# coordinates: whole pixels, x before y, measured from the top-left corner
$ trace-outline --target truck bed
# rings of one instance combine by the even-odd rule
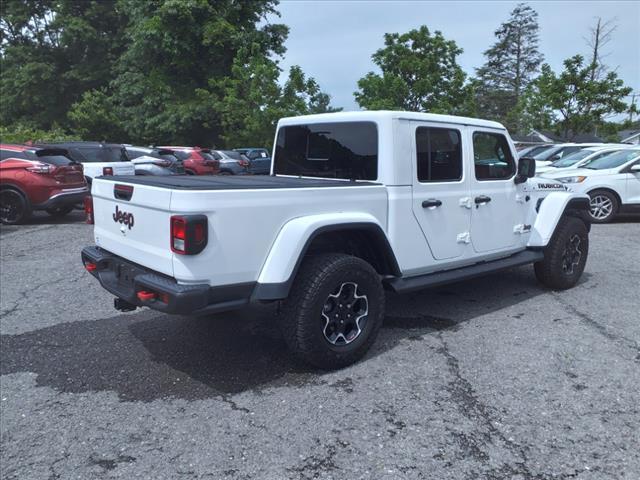
[[[150,186],[169,189],[186,190],[203,190],[207,191],[218,190],[261,189],[284,189],[307,188],[338,187],[351,187],[379,185],[373,182],[335,180],[318,178],[319,179],[278,176],[206,176],[179,175],[175,176],[135,176],[101,177],[115,182]]]

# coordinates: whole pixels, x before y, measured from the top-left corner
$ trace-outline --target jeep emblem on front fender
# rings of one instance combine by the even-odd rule
[[[112,216],[114,222],[119,223],[126,225],[130,230],[134,225],[134,217],[132,213],[128,213],[120,210],[116,204],[115,212]]]

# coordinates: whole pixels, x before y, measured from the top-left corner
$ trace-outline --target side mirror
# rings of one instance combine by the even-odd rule
[[[633,164],[629,169],[630,172],[635,173],[640,173],[640,164]]]
[[[519,159],[518,166],[517,174],[514,180],[516,184],[518,184],[526,182],[528,178],[531,178],[535,176],[536,164],[535,159],[530,157],[524,157]]]

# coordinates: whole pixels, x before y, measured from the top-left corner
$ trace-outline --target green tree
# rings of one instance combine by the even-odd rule
[[[0,65],[2,73],[0,79],[0,96],[2,100],[0,119],[3,124],[20,123],[46,129],[51,128],[54,123],[65,125],[67,112],[72,104],[79,100],[85,91],[105,87],[113,77],[114,64],[123,49],[122,34],[125,23],[115,0],[88,0],[84,1],[68,0],[3,0],[0,21]]]
[[[623,82],[614,71],[606,73],[602,79],[592,79],[592,64],[586,64],[584,58],[579,54],[564,61],[564,69],[559,75],[555,74],[549,65],[543,65],[541,75],[536,81],[537,97],[539,102],[545,104],[560,116],[559,129],[566,137],[578,133],[592,131],[596,125],[600,124],[605,116],[625,112],[629,107],[623,99],[633,91],[630,87],[625,87]]]
[[[543,58],[538,49],[538,13],[527,5],[522,3],[517,5],[511,13],[509,19],[495,31],[496,43],[484,53],[486,60],[484,65],[476,71],[478,82],[476,91],[479,114],[483,117],[501,121],[513,132],[520,131],[522,127],[520,120],[521,107],[520,100],[539,68]]]
[[[208,146],[222,135],[220,113],[214,108],[223,92],[219,88],[225,78],[229,76],[239,49],[251,44],[262,57],[281,55],[284,51],[284,43],[288,30],[286,26],[277,24],[258,24],[266,15],[273,12],[277,2],[270,0],[258,0],[250,2],[238,2],[234,0],[157,0],[142,2],[135,0],[121,0],[120,6],[128,13],[129,21],[126,31],[128,47],[118,63],[117,77],[112,84],[114,91],[114,101],[121,115],[128,134],[132,139],[142,142],[193,143]]]
[[[330,97],[320,89],[314,78],[307,78],[298,66],[291,67],[286,83],[282,87],[277,83],[281,71],[276,61],[258,53],[255,44],[252,52],[249,47],[241,50],[234,61],[231,75],[222,79],[214,90],[222,90],[221,99],[215,103],[220,116],[222,129],[221,141],[227,146],[248,145],[272,146],[277,119],[288,116],[337,111],[330,106]]]
[[[91,139],[100,141],[123,142],[127,141],[128,137],[126,133],[117,109],[106,89],[100,89],[86,91],[82,96],[81,100],[73,104],[67,115],[71,129],[75,132],[82,138]]]
[[[381,70],[381,74],[370,72],[358,81],[359,90],[354,93],[356,100],[361,107],[371,110],[388,109],[396,109],[437,113],[458,114],[469,113],[471,102],[471,87],[465,83],[466,75],[457,62],[457,56],[463,52],[454,41],[445,39],[441,32],[436,31],[432,34],[425,25],[404,34],[393,33],[384,35],[385,46],[374,53],[372,59]]]

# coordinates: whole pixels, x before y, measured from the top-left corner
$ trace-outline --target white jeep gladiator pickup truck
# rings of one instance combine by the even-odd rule
[[[530,158],[518,160],[507,130],[498,123],[470,118],[418,113],[379,111],[323,114],[281,119],[276,132],[271,175],[258,177],[129,176],[96,178],[92,186],[95,245],[82,249],[84,267],[113,295],[118,310],[130,310],[143,306],[173,314],[205,314],[237,308],[253,302],[281,302],[280,321],[285,339],[292,350],[308,362],[322,368],[341,368],[361,358],[374,341],[384,318],[385,289],[403,293],[440,285],[531,263],[539,280],[552,289],[572,288],[582,275],[588,252],[588,195],[569,193],[563,184],[534,178],[535,164]]]

